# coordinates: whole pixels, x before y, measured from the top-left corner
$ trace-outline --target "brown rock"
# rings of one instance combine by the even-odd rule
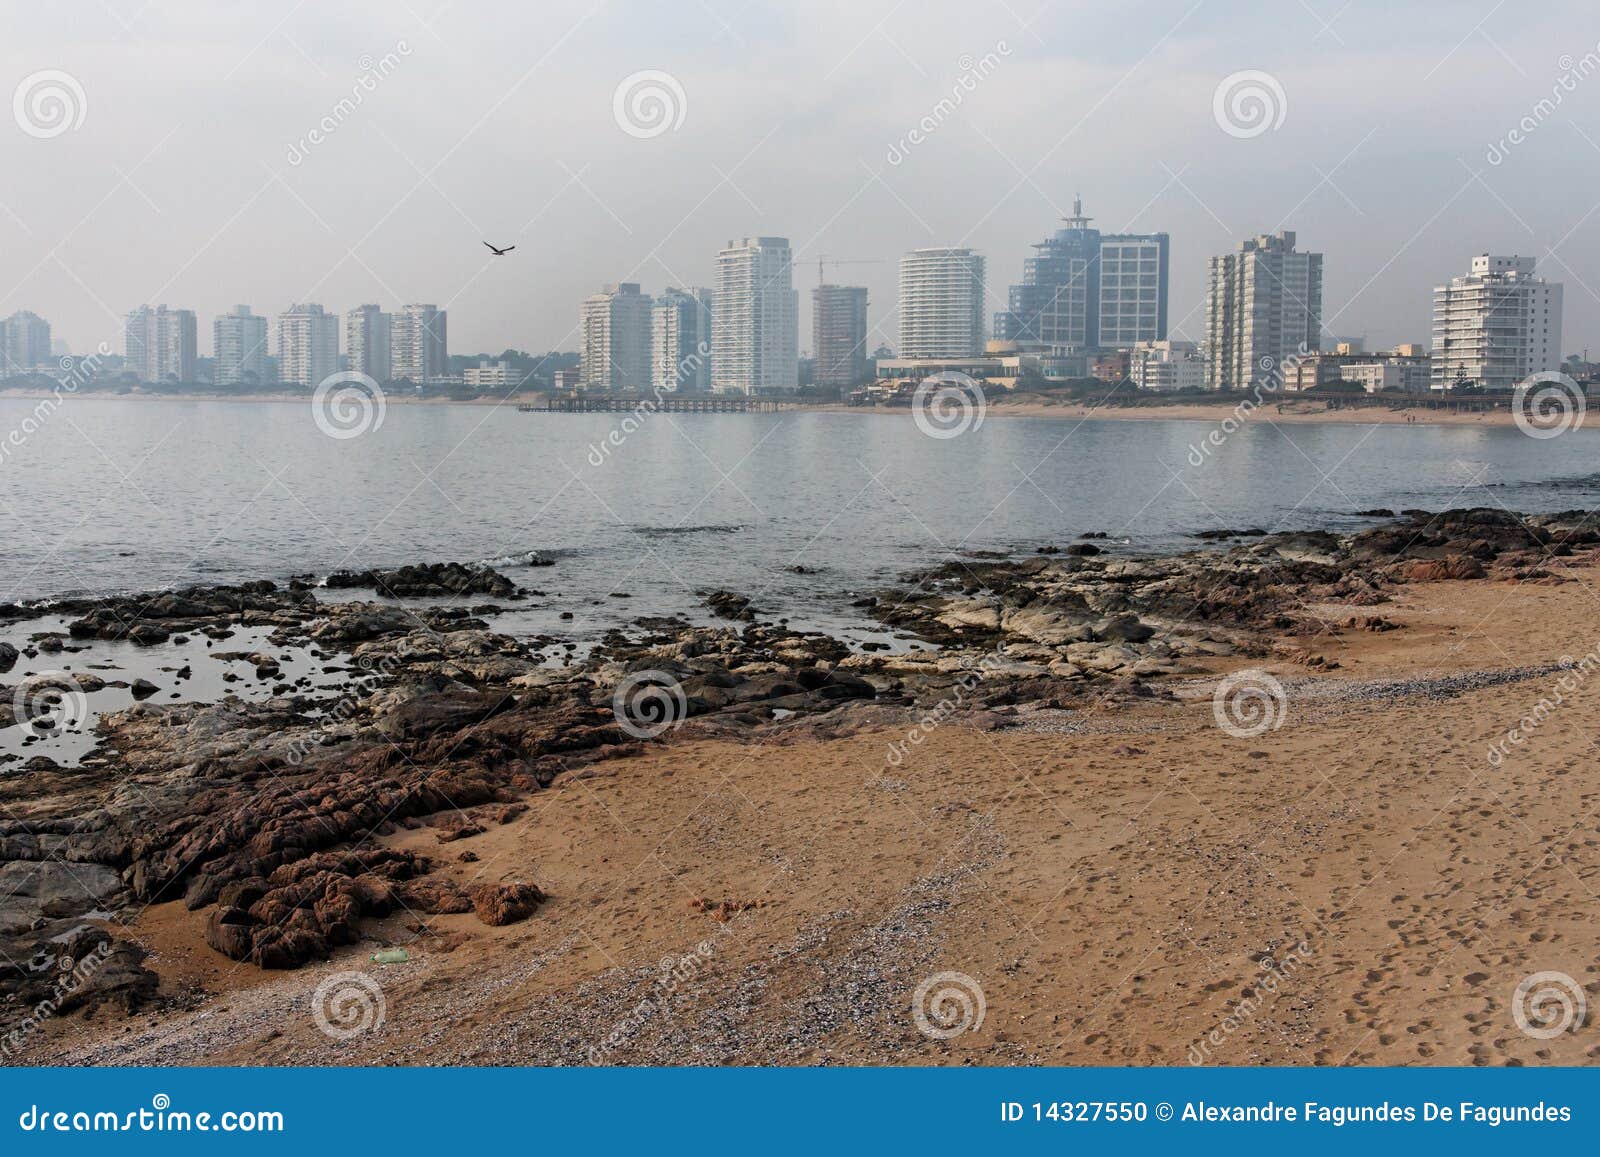
[[[536,885],[513,883],[477,885],[470,892],[473,909],[483,923],[494,926],[509,924],[526,919],[547,897]]]

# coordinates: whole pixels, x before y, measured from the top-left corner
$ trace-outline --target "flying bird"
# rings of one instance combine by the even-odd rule
[[[506,248],[498,248],[484,240],[483,244],[489,248],[495,256],[501,256],[515,249],[515,245],[504,247]]]

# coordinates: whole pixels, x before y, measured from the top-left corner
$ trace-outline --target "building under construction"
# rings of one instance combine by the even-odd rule
[[[872,376],[867,353],[867,289],[863,287],[820,284],[813,291],[815,385],[819,388],[847,391],[869,380]]]

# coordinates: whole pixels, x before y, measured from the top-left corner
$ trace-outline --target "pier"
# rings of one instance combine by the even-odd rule
[[[660,394],[631,392],[603,393],[580,391],[569,393],[553,393],[541,396],[537,401],[517,405],[518,410],[524,412],[559,412],[576,413],[601,412],[734,413],[773,412],[780,408],[780,400],[772,397],[731,393],[688,393],[664,392]]]

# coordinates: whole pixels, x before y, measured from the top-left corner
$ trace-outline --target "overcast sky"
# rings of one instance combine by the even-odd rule
[[[1327,330],[1381,344],[1429,340],[1431,288],[1484,251],[1536,254],[1543,274],[1566,283],[1566,352],[1600,342],[1600,12],[1592,0],[1407,2],[1372,0],[1170,0],[1042,4],[1037,0],[720,0],[240,4],[87,0],[4,4],[0,91],[63,84],[39,72],[64,71],[83,93],[67,128],[25,103],[0,121],[0,314],[34,309],[75,352],[105,340],[121,352],[120,315],[142,301],[198,310],[201,353],[210,353],[212,315],[242,302],[269,316],[300,299],[341,311],[363,302],[430,301],[449,308],[451,352],[575,349],[579,300],[607,281],[710,285],[717,248],[743,234],[787,235],[796,251],[804,349],[811,345],[809,295],[819,255],[865,262],[830,270],[829,280],[870,287],[870,324],[895,337],[895,258],[918,245],[971,245],[987,255],[991,308],[999,308],[1031,245],[1054,228],[1078,191],[1100,227],[1172,234],[1171,336],[1199,337],[1206,259],[1257,232],[1296,229],[1303,247],[1324,252]],[[670,74],[675,127],[619,126],[612,99],[624,78],[648,70]],[[1248,69],[1269,73],[1270,125],[1218,121],[1213,99],[1223,78]],[[908,132],[926,117],[934,128],[908,148]],[[1507,134],[1526,117],[1533,130],[1508,148]],[[480,240],[518,248],[493,261]]]

